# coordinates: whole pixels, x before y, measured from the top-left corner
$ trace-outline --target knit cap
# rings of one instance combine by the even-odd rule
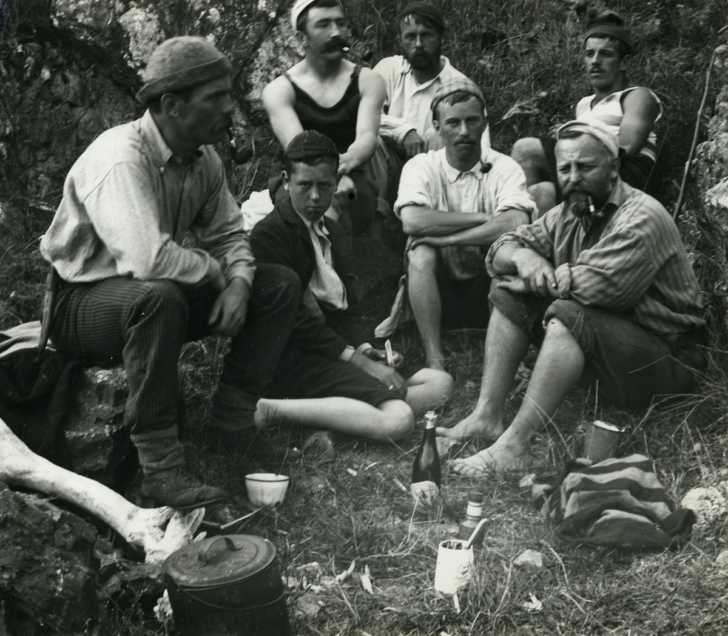
[[[142,75],[144,83],[135,96],[143,105],[167,92],[172,92],[193,87],[232,73],[232,65],[223,53],[204,38],[196,36],[178,36],[165,40],[154,50]]]
[[[291,25],[293,30],[296,31],[297,29],[297,24],[299,16],[317,0],[296,0],[293,5],[290,16]]]
[[[625,25],[621,17],[616,12],[608,11],[601,14],[589,23],[583,39],[585,41],[590,37],[607,37],[615,39],[622,42],[630,53],[633,49],[633,42],[629,28]]]
[[[461,77],[444,82],[436,92],[431,103],[431,109],[434,114],[440,102],[447,97],[457,92],[462,92],[470,94],[478,98],[483,105],[486,103],[482,92],[476,83],[466,77]]]

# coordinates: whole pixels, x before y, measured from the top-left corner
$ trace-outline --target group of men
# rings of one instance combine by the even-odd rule
[[[40,247],[62,281],[52,313],[51,334],[55,347],[95,363],[121,359],[130,384],[126,413],[143,472],[142,493],[155,503],[183,507],[222,500],[226,494],[187,472],[177,426],[177,360],[184,342],[213,333],[232,338],[211,407],[209,433],[226,448],[236,449],[251,429],[284,422],[388,441],[411,432],[417,413],[445,405],[453,389],[441,342],[442,325],[487,326],[481,394],[471,415],[438,435],[449,440],[484,439],[493,444],[470,458],[453,461],[453,469],[472,475],[522,466],[532,434],[552,417],[568,390],[581,380],[600,380],[600,390],[616,402],[637,407],[657,393],[681,393],[693,386],[693,369],[701,367],[704,329],[696,281],[672,218],[656,200],[621,179],[620,167],[653,137],[652,125],[658,115],[650,90],[626,86],[621,62],[629,32],[615,15],[591,26],[585,37],[585,60],[595,93],[584,108],[591,113],[608,102],[608,121],[580,113],[556,132],[553,164],[539,139],[516,143],[513,158],[491,149],[484,93],[441,54],[445,24],[440,10],[425,2],[411,2],[398,17],[402,55],[383,59],[371,70],[347,60],[351,32],[338,0],[296,0],[290,21],[304,45],[305,58],[263,89],[263,103],[284,154],[272,211],[247,234],[213,144],[225,138],[233,108],[231,64],[204,38],[181,36],[160,43],[148,62],[137,98],[147,108],[141,118],[102,133],[77,160],[66,179],[62,201]],[[346,342],[337,327],[358,296],[351,243],[379,217],[390,213],[406,237],[406,292],[425,350],[426,367],[405,380],[372,345]],[[515,419],[507,426],[502,412],[518,366],[534,337],[542,340],[526,395]],[[182,241],[188,233],[195,239],[192,248]]]

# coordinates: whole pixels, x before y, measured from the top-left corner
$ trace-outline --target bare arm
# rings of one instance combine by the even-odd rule
[[[660,105],[650,91],[642,87],[630,91],[624,96],[622,104],[624,114],[618,133],[620,146],[629,155],[637,154],[644,145],[652,128],[661,111]]]
[[[401,218],[404,232],[409,235],[415,236],[432,235],[437,236],[447,234],[481,225],[488,221],[488,216],[483,213],[446,212],[419,205],[406,205],[400,211]]]
[[[503,234],[514,230],[521,225],[528,223],[529,219],[528,215],[520,210],[508,210],[488,221],[463,230],[457,231],[450,234],[432,237],[424,237],[415,243],[425,243],[439,246],[458,245],[471,245],[488,247],[499,237]]]
[[[376,145],[382,107],[385,97],[385,90],[384,83],[380,76],[369,69],[361,69],[359,77],[359,89],[361,97],[357,114],[356,136],[353,142],[341,156],[339,170],[339,174],[346,174],[368,160],[374,152]]]
[[[294,108],[295,94],[290,82],[283,76],[279,76],[264,88],[262,94],[262,102],[268,116],[271,127],[282,148],[286,148],[289,142],[298,134],[304,130]]]

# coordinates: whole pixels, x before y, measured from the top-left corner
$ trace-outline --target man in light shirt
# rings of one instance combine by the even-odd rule
[[[397,152],[406,160],[418,153],[441,148],[443,143],[433,123],[431,107],[432,98],[443,83],[467,77],[453,66],[441,52],[445,25],[441,10],[428,3],[417,1],[408,4],[400,14],[399,29],[402,54],[381,59],[374,69],[385,81],[386,97],[379,132],[380,136],[396,148]],[[487,114],[484,106],[482,111],[486,117],[486,127],[482,136],[482,144],[484,149],[490,145],[487,124]]]
[[[41,252],[61,278],[49,331],[57,349],[95,364],[124,363],[129,391],[124,415],[144,473],[140,492],[154,504],[183,508],[213,503],[226,498],[223,490],[203,484],[185,469],[184,449],[178,437],[178,358],[184,342],[212,333],[232,337],[213,405],[213,418],[233,447],[245,427],[252,424],[257,400],[269,382],[286,343],[305,327],[297,318],[301,294],[297,277],[285,268],[267,265],[256,268],[237,204],[228,187],[221,159],[211,145],[225,137],[232,110],[232,67],[225,56],[202,37],[181,36],[164,41],[153,52],[144,73],[145,82],[136,97],[148,108],[140,119],[106,130],[77,158],[66,179],[61,203],[41,243]],[[188,233],[196,240],[193,248],[182,243]]]
[[[488,318],[487,296],[490,280],[485,272],[484,257],[488,248],[500,235],[528,222],[535,206],[526,189],[523,171],[514,160],[489,148],[483,153],[480,140],[487,124],[483,111],[483,96],[477,85],[466,78],[443,83],[431,103],[433,125],[443,140],[444,148],[417,155],[404,166],[395,207],[408,241],[407,289],[411,308],[424,345],[427,367],[444,369],[444,354],[441,341],[441,324],[485,328]]]

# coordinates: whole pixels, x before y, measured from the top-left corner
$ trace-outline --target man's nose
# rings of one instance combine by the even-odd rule
[[[418,34],[416,37],[415,43],[415,47],[418,48],[422,48],[423,46],[423,41],[421,35]]]
[[[309,198],[314,202],[319,200],[320,198],[320,192],[318,186],[314,185],[310,188],[309,193]]]
[[[464,136],[468,134],[468,129],[467,122],[461,120],[458,131],[459,135],[460,135]]]

